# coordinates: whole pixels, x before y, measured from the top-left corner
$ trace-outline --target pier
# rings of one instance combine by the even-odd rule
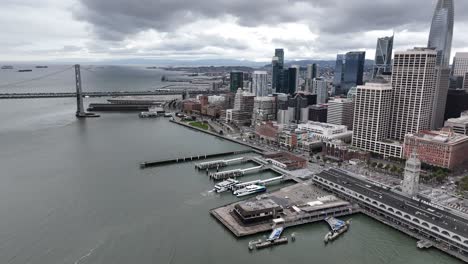
[[[246,182],[242,182],[234,185],[232,188],[234,190],[240,189],[250,185],[256,184],[265,186],[264,185],[275,182],[280,182],[285,180],[285,178],[284,176],[281,176],[272,178],[268,179],[262,180],[257,180]]]
[[[248,162],[251,160],[244,157],[239,157],[241,158],[237,158],[228,160],[219,160],[211,161],[200,163],[195,165],[195,169],[196,168],[200,170],[205,169],[210,169],[214,168],[225,167],[229,165],[243,163]]]
[[[259,166],[253,167],[245,169],[236,169],[227,171],[223,171],[209,174],[210,178],[214,179],[215,180],[224,180],[224,179],[240,177],[250,173],[259,172],[270,169],[270,168],[263,166],[265,165],[261,165]]]
[[[336,217],[345,216],[360,212],[360,208],[346,201],[333,196],[317,187],[309,181],[285,187],[272,193],[263,194],[256,197],[210,210],[211,215],[220,222],[237,237],[241,237],[271,231],[273,227],[277,225],[285,228],[310,223],[322,221],[327,217],[331,216]]]
[[[159,166],[171,164],[176,163],[188,162],[192,161],[225,156],[233,155],[244,154],[252,152],[251,148],[246,150],[242,150],[236,151],[225,152],[210,154],[205,154],[189,156],[176,158],[162,160],[154,161],[150,161],[141,163],[140,166],[142,169],[145,168]]]

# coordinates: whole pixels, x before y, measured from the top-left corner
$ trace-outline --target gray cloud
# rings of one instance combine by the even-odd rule
[[[263,24],[274,25],[280,23],[303,21],[310,23],[312,29],[331,34],[355,32],[363,32],[371,30],[404,29],[420,30],[429,27],[435,1],[423,0],[317,0],[310,1],[292,0],[199,0],[195,1],[177,0],[136,0],[132,1],[122,0],[81,0],[82,6],[75,14],[78,18],[89,22],[94,26],[97,34],[104,39],[116,39],[148,29],[154,29],[158,31],[171,32],[181,26],[203,18],[221,18],[227,15],[237,18],[238,24],[245,26],[257,26]],[[457,21],[467,21],[468,1],[455,2]]]

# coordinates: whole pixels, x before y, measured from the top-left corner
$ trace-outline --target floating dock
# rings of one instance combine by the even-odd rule
[[[140,164],[140,167],[143,168],[158,166],[166,165],[174,163],[190,162],[189,161],[205,159],[218,157],[232,155],[244,154],[249,153],[253,151],[252,149],[246,149],[248,150],[243,150],[226,152],[211,154],[205,154],[189,156],[178,158],[177,158],[155,161],[144,162]]]
[[[258,249],[262,249],[270,247],[277,245],[283,244],[287,244],[288,242],[288,238],[286,237],[282,237],[284,238],[279,238],[275,240],[262,242],[254,245]]]

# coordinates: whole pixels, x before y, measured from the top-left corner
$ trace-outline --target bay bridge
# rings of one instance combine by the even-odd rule
[[[77,103],[76,117],[95,117],[95,115],[84,112],[83,98],[92,97],[107,97],[130,96],[174,95],[184,95],[188,96],[198,94],[203,94],[205,95],[214,93],[215,92],[207,89],[203,90],[195,88],[189,88],[185,87],[182,89],[174,89],[181,85],[171,84],[153,90],[143,91],[90,91],[86,92],[82,90],[81,72],[81,68],[79,64],[77,64],[71,67],[67,67],[66,69],[34,78],[6,84],[0,85],[0,87],[6,87],[43,79],[63,72],[74,68],[75,74],[75,85],[76,91],[72,92],[36,92],[32,93],[28,92],[24,93],[0,93],[0,99],[16,99],[49,98],[72,98],[76,97]]]

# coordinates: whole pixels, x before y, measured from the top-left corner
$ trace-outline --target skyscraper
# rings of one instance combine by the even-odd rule
[[[333,84],[335,86],[340,87],[342,83],[343,79],[344,70],[345,62],[345,55],[343,54],[338,54],[337,56],[335,68]]]
[[[244,73],[239,71],[234,71],[230,73],[230,90],[231,92],[236,93],[239,88],[243,88],[244,78]]]
[[[281,70],[279,66],[279,60],[276,56],[272,58],[272,89],[274,93],[278,91],[280,86],[279,81],[280,70]]]
[[[434,85],[435,85],[433,100],[433,106],[431,120],[431,129],[434,130],[442,128],[444,124],[444,118],[449,87],[450,83],[450,70],[448,67],[438,66],[436,69],[435,81]]]
[[[348,52],[345,56],[345,64],[343,77],[343,81],[345,85],[352,85],[349,87],[356,85],[363,85],[363,78],[365,58],[365,52]],[[346,89],[346,93],[347,91],[350,89]]]
[[[315,64],[311,64],[307,65],[307,73],[306,77],[305,90],[311,92],[312,86],[312,81],[313,79],[318,77],[318,65],[314,63]]]
[[[252,75],[252,90],[251,92],[256,96],[261,97],[266,96],[269,94],[268,87],[268,83],[267,72],[265,71],[254,71]]]
[[[377,43],[375,58],[375,63],[373,73],[373,78],[385,72],[390,72],[391,70],[391,65],[393,45],[393,41],[394,37],[393,36],[389,37],[378,38]]]
[[[299,73],[298,68],[294,67],[290,67],[287,71],[287,85],[284,86],[287,87],[287,91],[285,93],[292,95],[297,92],[298,77]]]
[[[314,78],[312,82],[312,93],[317,95],[317,99],[316,104],[324,104],[327,102],[328,96],[328,85],[326,81],[322,78]]]
[[[309,79],[313,79],[318,77],[318,66],[315,62],[314,64],[311,64],[307,65],[307,78]]]
[[[453,0],[438,0],[434,13],[432,20],[429,38],[428,43],[428,48],[435,48],[437,51],[437,65],[440,66],[448,67],[450,58],[452,42],[454,21],[454,5]]]
[[[455,55],[452,66],[452,72],[454,76],[464,77],[467,72],[468,74],[468,52],[457,52]]]
[[[402,141],[407,133],[416,133],[422,130],[428,130],[431,126],[431,119],[433,108],[433,99],[435,91],[437,53],[434,49],[424,48],[415,48],[411,50],[395,53],[392,72],[392,86],[394,90],[393,98],[392,121],[390,138]]]
[[[354,105],[354,100],[352,99],[336,98],[328,102],[328,106],[327,123],[331,124],[340,125],[346,125],[349,130],[353,130]]]
[[[284,68],[284,50],[282,49],[275,49],[275,57],[279,58],[278,59],[278,62],[279,66],[281,69]]]
[[[392,88],[390,84],[384,80],[376,80],[373,82],[368,82],[362,86],[357,86],[357,93],[355,99],[353,130],[353,136],[352,145],[358,148],[385,156],[395,157],[400,158],[402,154],[402,150],[401,145],[387,141],[389,133],[392,104]]]

